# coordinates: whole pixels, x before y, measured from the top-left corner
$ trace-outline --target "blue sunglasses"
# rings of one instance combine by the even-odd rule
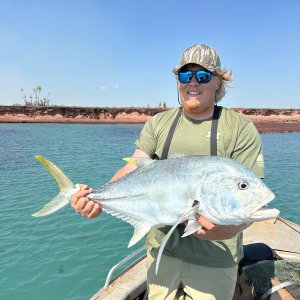
[[[199,83],[208,83],[211,79],[211,72],[206,71],[202,70],[200,70],[195,72],[189,71],[183,72],[179,71],[178,75],[178,79],[181,83],[185,84],[190,83],[194,75]]]

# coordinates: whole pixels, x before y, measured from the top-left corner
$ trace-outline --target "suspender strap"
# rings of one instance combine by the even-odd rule
[[[171,142],[173,136],[177,125],[182,112],[182,108],[180,107],[178,110],[178,112],[172,124],[167,137],[166,141],[164,145],[163,151],[160,159],[167,159],[170,146]]]
[[[213,116],[212,120],[211,133],[210,144],[211,152],[211,156],[217,156],[217,130],[220,111],[221,110],[219,106],[215,105],[214,108]]]
[[[217,156],[217,130],[219,117],[221,109],[222,108],[216,105],[215,105],[212,119],[211,134],[210,142],[211,152],[211,156]],[[155,157],[158,159],[167,159],[170,146],[175,130],[182,112],[182,107],[180,107],[176,116],[172,124],[167,137],[163,150],[161,157]]]

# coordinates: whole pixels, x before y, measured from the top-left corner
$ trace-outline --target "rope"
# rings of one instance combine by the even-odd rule
[[[296,229],[292,226],[286,221],[279,217],[277,217],[274,223],[274,224],[278,221],[280,221],[289,227],[293,230],[300,234],[300,231]]]

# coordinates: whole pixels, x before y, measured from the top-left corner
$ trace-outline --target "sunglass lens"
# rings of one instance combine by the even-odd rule
[[[178,77],[179,81],[182,83],[189,83],[191,81],[193,74],[191,71],[186,71],[188,72],[179,72]]]
[[[196,78],[199,83],[206,83],[210,81],[211,77],[211,73],[203,70],[200,70],[196,72],[189,71],[183,72],[179,72],[178,77],[179,81],[184,84],[187,83],[191,82],[194,73]]]
[[[211,77],[211,73],[201,70],[202,71],[197,71],[196,74],[196,78],[199,83],[206,83],[210,81]]]

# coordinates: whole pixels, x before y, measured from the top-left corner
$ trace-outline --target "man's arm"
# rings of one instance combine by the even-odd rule
[[[85,197],[92,192],[92,189],[85,185],[80,184],[80,191],[76,193],[72,196],[71,205],[75,211],[85,217],[89,218],[93,218],[97,217],[101,214],[102,210],[100,204],[93,201]],[[137,167],[132,164],[126,164],[125,166],[118,170],[112,178],[111,181],[113,181],[135,170]],[[139,157],[150,158],[146,153],[139,149],[136,149],[132,156],[133,157]]]

